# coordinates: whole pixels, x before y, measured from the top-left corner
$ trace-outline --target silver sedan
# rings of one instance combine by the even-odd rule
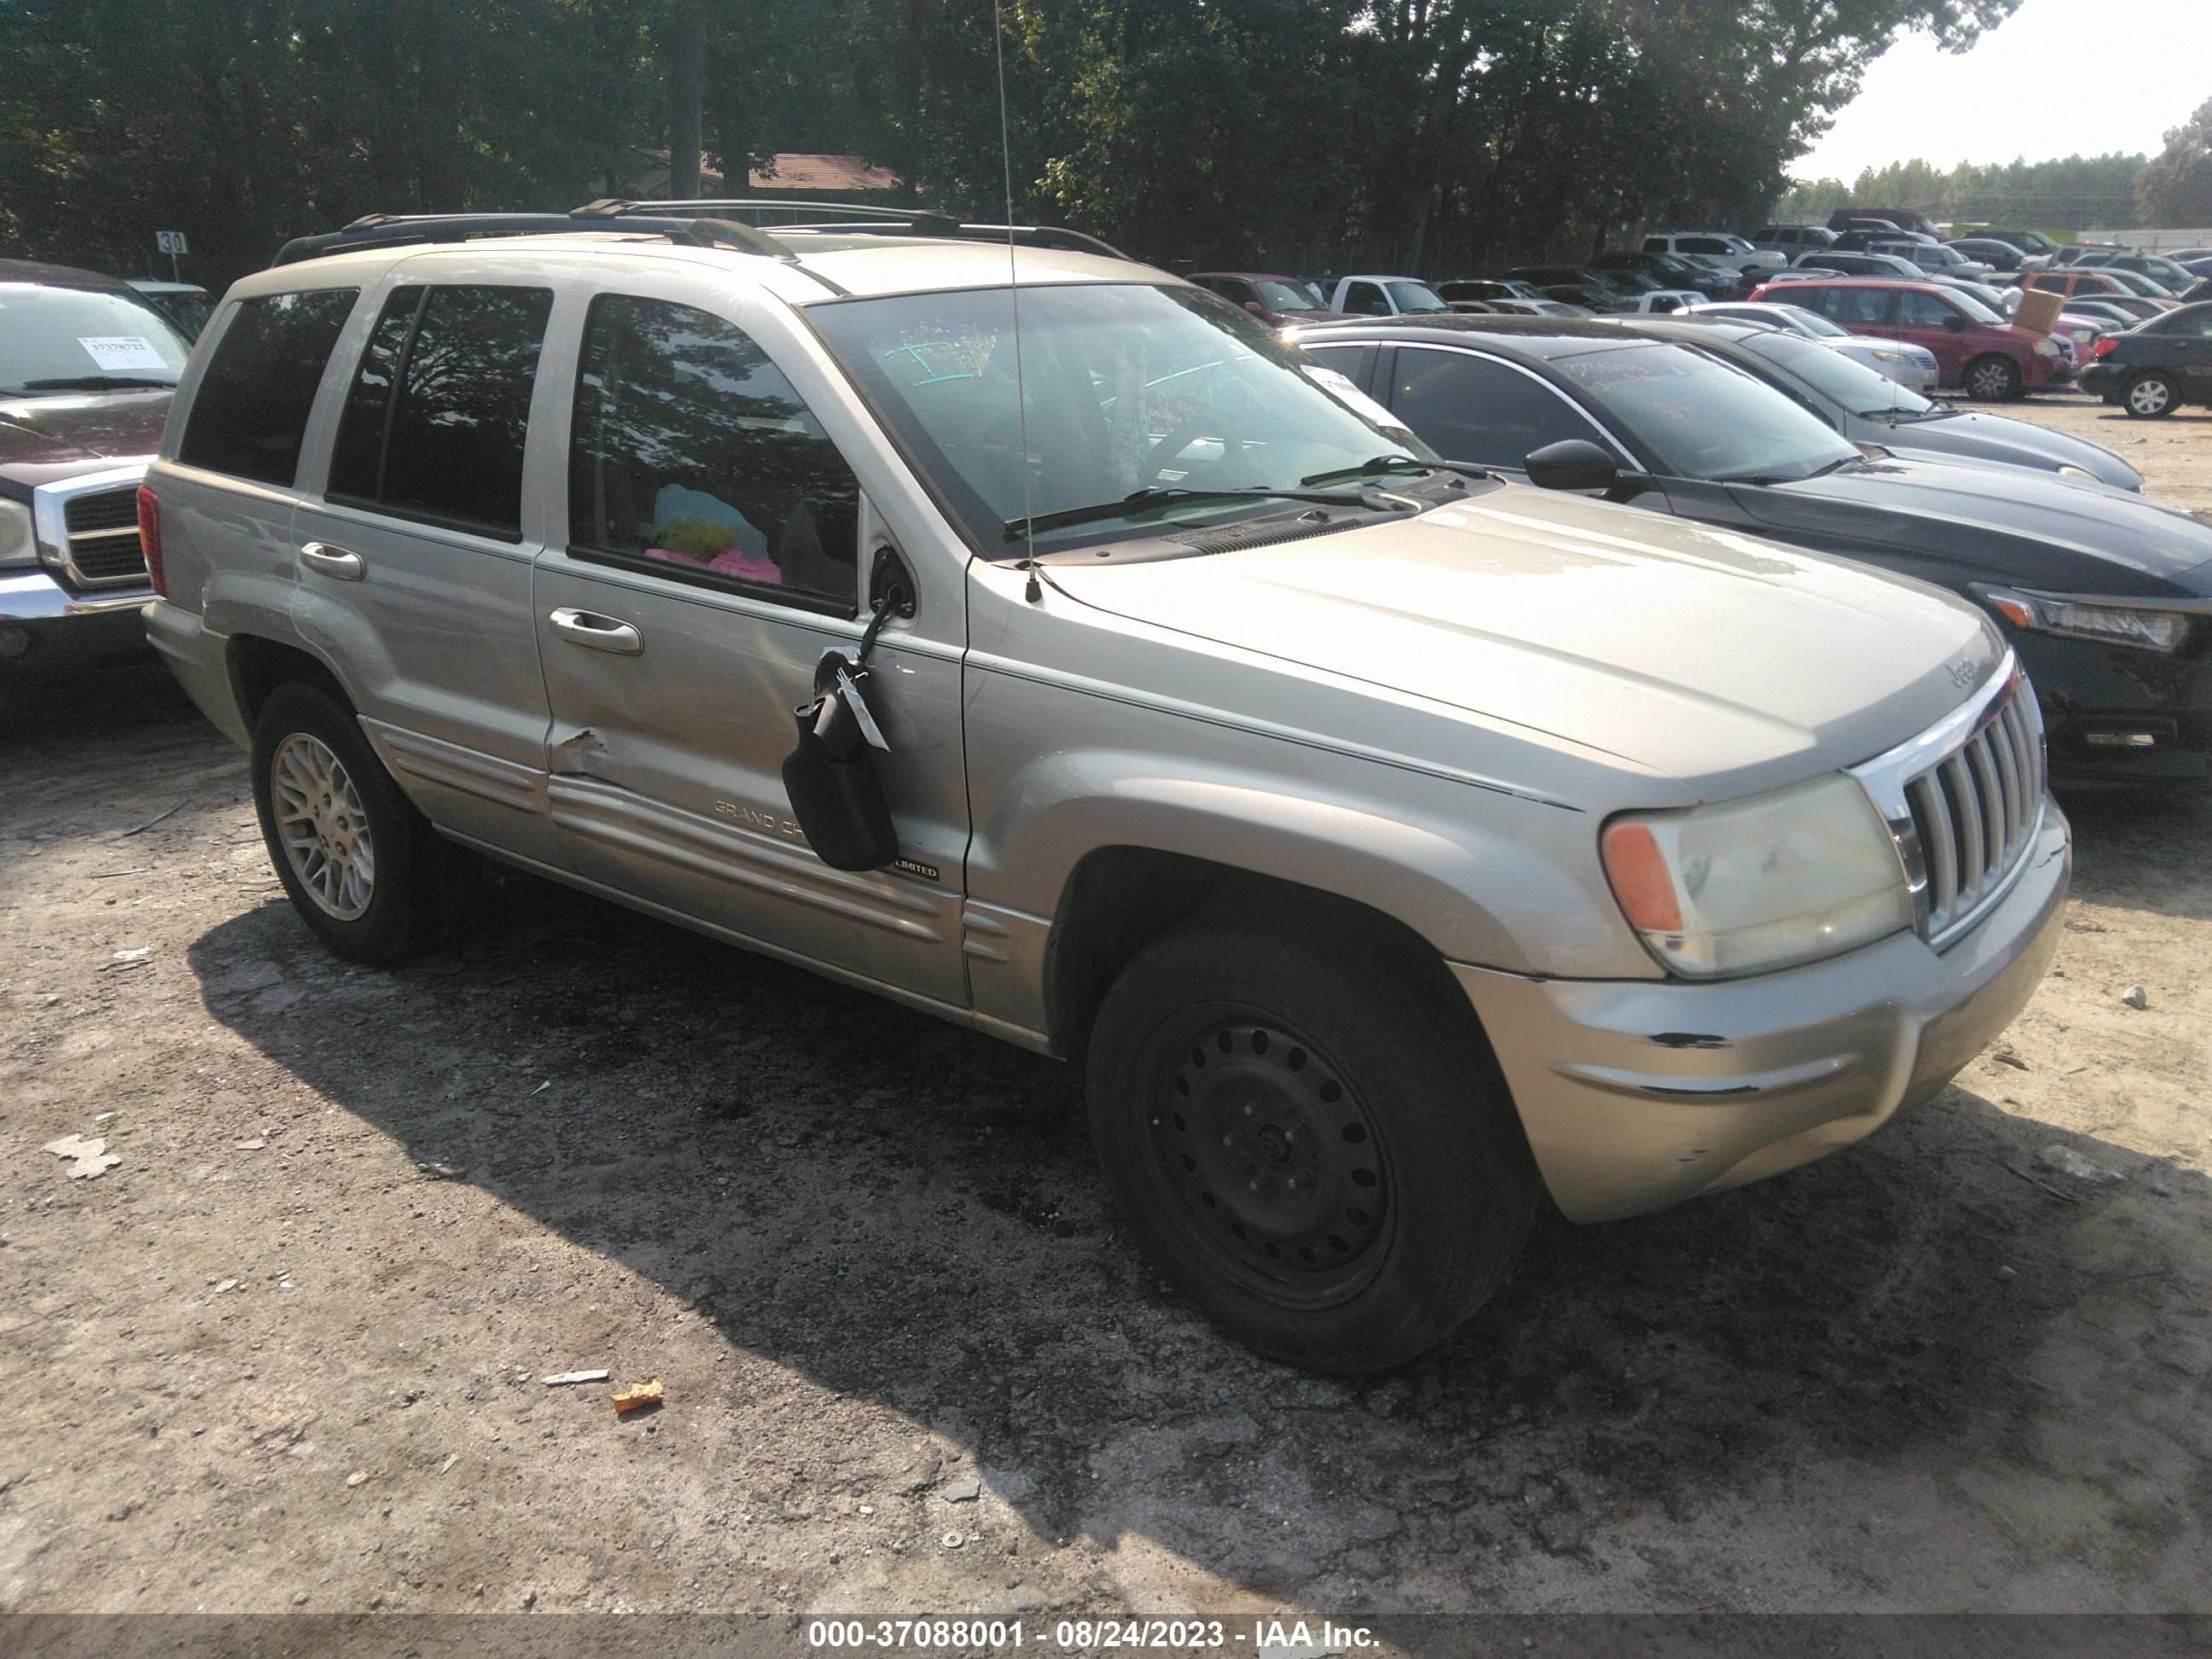
[[[1818,341],[1916,392],[1932,392],[1939,379],[1939,365],[1932,351],[1905,341],[1855,335],[1814,312],[1796,306],[1773,302],[1729,302],[1698,307],[1697,319],[1765,324]]]

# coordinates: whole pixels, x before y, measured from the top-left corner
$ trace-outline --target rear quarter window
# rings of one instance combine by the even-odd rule
[[[178,458],[181,464],[270,484],[288,486],[293,483],[308,417],[326,362],[360,293],[357,289],[321,289],[246,299],[229,321],[205,369],[179,444]]]

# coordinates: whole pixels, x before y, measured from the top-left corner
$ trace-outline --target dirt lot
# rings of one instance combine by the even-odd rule
[[[1391,1379],[1350,1387],[1282,1371],[1230,1346],[1160,1290],[1101,1213],[1071,1076],[1050,1063],[531,881],[492,884],[467,941],[394,973],[350,969],[315,948],[282,900],[252,825],[242,762],[150,671],[19,702],[0,729],[0,1607],[23,1610],[1443,1610],[2212,1609],[2212,1201],[2204,1099],[2212,1036],[2212,805],[2081,804],[2077,890],[2056,968],[2010,1036],[1939,1100],[1844,1157],[1668,1214],[1589,1229],[1545,1224],[1504,1297],[1443,1351]],[[2131,424],[2078,399],[2026,411],[2120,447],[2171,499],[2212,510],[2212,418]],[[617,1421],[603,1384],[550,1389],[545,1374],[596,1365],[665,1382],[665,1410]],[[120,1164],[87,1181],[41,1147],[67,1133],[104,1137]]]

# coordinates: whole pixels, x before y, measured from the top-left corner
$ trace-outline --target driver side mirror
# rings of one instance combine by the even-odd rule
[[[1619,477],[1619,464],[1608,452],[1592,441],[1572,438],[1551,443],[1527,453],[1522,465],[1532,483],[1543,489],[1571,491],[1598,490],[1610,488]]]
[[[1257,301],[1248,301],[1243,302],[1243,309],[1255,316],[1265,316],[1264,307]]]
[[[1968,326],[1968,319],[1963,315],[1956,312],[1948,312],[1944,318],[1942,327],[1953,331],[1962,331]]]

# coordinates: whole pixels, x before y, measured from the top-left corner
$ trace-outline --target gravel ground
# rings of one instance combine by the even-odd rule
[[[1250,1358],[1164,1294],[1103,1213],[1071,1074],[1051,1063],[531,880],[487,879],[464,941],[393,973],[347,968],[310,942],[265,866],[239,757],[150,670],[18,698],[0,718],[0,1608],[42,1611],[685,1610],[808,1612],[2212,1610],[2212,1207],[2203,1102],[2212,1034],[2212,806],[2135,800],[2079,805],[2077,892],[2051,975],[2008,1037],[1939,1099],[1842,1157],[1663,1215],[1583,1230],[1547,1222],[1502,1298],[1443,1350],[1392,1378],[1347,1387]],[[2212,509],[2212,418],[2129,423],[2080,398],[2021,411],[2116,444],[2169,499]],[[665,1384],[659,1412],[617,1419],[605,1383],[548,1388],[546,1375],[595,1366]],[[119,1164],[88,1181],[43,1147],[69,1133],[101,1137]]]

